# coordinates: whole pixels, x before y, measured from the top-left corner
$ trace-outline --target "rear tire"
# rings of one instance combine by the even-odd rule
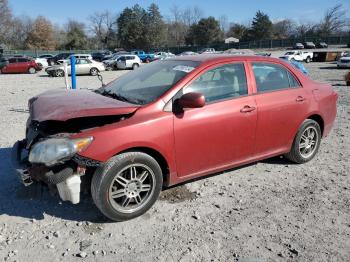
[[[36,73],[36,69],[34,67],[30,67],[28,70],[28,73],[31,74],[35,74]]]
[[[99,72],[100,71],[96,68],[91,68],[90,71],[90,75],[92,76],[96,76]]]
[[[285,154],[286,158],[291,161],[300,164],[305,163],[313,159],[317,153],[320,145],[322,133],[319,124],[315,121],[310,119],[306,119],[302,124],[299,129],[294,139],[290,153]]]
[[[306,58],[306,63],[310,63],[311,62],[311,58],[309,57]]]
[[[155,159],[145,153],[137,152],[128,152],[113,157],[104,165],[98,168],[93,176],[91,186],[91,192],[94,203],[105,216],[114,221],[125,221],[140,216],[149,210],[158,198],[162,188],[163,182],[163,178],[161,168]]]
[[[139,64],[135,64],[137,63],[133,64],[132,69],[134,70],[138,68],[139,68]]]

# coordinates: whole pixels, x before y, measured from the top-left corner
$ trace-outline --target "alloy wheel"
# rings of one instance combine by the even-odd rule
[[[109,200],[115,210],[124,213],[131,213],[135,212],[139,210],[147,204],[151,198],[154,192],[155,178],[154,172],[147,166],[142,164],[133,164],[126,167],[119,172],[115,177],[109,188]]]
[[[318,134],[316,128],[312,126],[308,126],[304,131],[300,139],[299,146],[299,151],[302,156],[302,157],[307,158],[311,156],[315,151],[318,145]]]

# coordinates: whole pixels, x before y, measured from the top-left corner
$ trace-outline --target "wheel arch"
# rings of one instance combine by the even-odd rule
[[[313,114],[307,117],[307,119],[310,119],[316,121],[319,125],[321,129],[321,133],[323,137],[324,131],[324,120],[320,114]]]
[[[156,160],[161,168],[163,176],[163,185],[165,185],[169,184],[170,178],[170,173],[168,161],[166,159],[160,152],[152,148],[148,147],[132,147],[117,153],[116,155],[129,152],[141,152],[151,156],[152,157]]]

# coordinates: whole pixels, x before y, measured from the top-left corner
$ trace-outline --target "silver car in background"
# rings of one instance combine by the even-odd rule
[[[103,63],[88,59],[77,59],[76,62],[76,74],[79,75],[90,75],[94,76],[98,74],[100,72],[105,71],[105,67]],[[58,77],[63,77],[65,73],[64,72],[64,65],[55,65],[50,67],[49,66],[46,70],[46,71],[49,76]],[[68,75],[70,75],[71,71],[71,69],[70,62],[67,62],[67,67]]]

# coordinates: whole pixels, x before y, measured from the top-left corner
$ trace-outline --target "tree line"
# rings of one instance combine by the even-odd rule
[[[52,23],[47,17],[39,16],[34,19],[29,17],[17,17],[13,15],[7,0],[0,0],[0,43],[12,49],[70,50],[79,49],[114,49],[118,48],[133,49],[140,48],[148,50],[167,47],[184,46],[208,46],[212,44],[223,42],[226,37],[234,37],[244,41],[258,40],[314,37],[323,38],[334,35],[349,35],[349,19],[342,5],[336,5],[326,11],[319,22],[310,22],[298,23],[292,19],[285,19],[273,22],[267,14],[258,10],[250,22],[244,23],[230,23],[226,14],[216,18],[212,16],[205,17],[203,11],[198,7],[179,8],[175,4],[169,11],[169,15],[165,17],[161,13],[158,6],[154,3],[145,9],[139,5],[126,8],[119,13],[112,13],[111,11],[97,12],[89,16],[87,22],[70,20],[62,26]]]

